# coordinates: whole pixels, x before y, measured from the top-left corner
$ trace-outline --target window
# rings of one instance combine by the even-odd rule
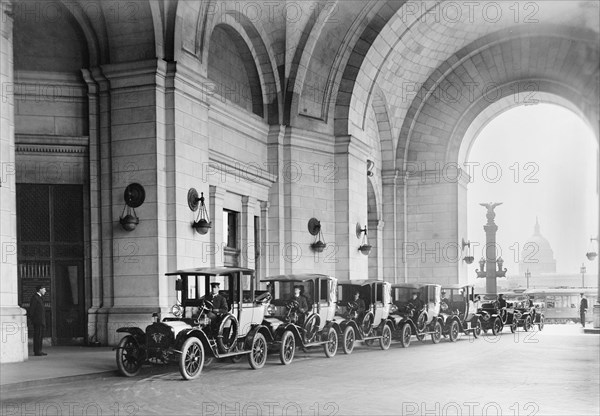
[[[235,249],[238,248],[238,213],[234,211],[224,210],[223,213],[223,236],[226,247]]]

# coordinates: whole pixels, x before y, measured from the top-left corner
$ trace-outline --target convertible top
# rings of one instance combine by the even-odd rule
[[[282,281],[294,282],[295,281],[301,282],[308,281],[319,278],[324,279],[331,280],[335,280],[335,278],[331,276],[323,274],[306,273],[304,274],[291,274],[277,275],[271,276],[261,279],[261,282]]]
[[[399,284],[394,284],[393,283],[392,288],[402,288],[415,289],[419,289],[425,285],[420,284],[410,283],[401,283]]]
[[[466,287],[474,287],[474,285],[466,284],[449,284],[445,285],[442,285],[442,289],[462,289]]]
[[[244,274],[249,274],[254,273],[253,269],[242,268],[226,267],[220,267],[212,268],[207,267],[203,268],[195,268],[179,270],[174,272],[165,273],[166,276],[178,275],[197,276],[213,276],[224,275],[237,272],[241,272]]]

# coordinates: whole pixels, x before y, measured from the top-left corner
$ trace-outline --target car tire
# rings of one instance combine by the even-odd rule
[[[347,354],[351,354],[353,350],[356,337],[355,332],[352,326],[348,325],[344,330],[342,337],[342,348],[344,353]]]
[[[401,345],[404,349],[409,347],[412,335],[412,330],[410,324],[406,323],[402,326],[401,331],[401,335],[400,339]]]
[[[238,355],[230,357],[230,361],[233,363],[239,363],[241,361],[242,357],[241,355]]]
[[[326,357],[331,358],[335,356],[337,351],[338,345],[338,336],[335,328],[332,327],[331,326],[327,332],[326,339],[327,342],[323,346]]]
[[[494,336],[499,334],[501,332],[503,325],[501,320],[498,316],[494,321],[491,330],[492,328],[492,333]]]
[[[121,374],[127,377],[132,377],[138,374],[142,364],[141,359],[142,354],[138,343],[132,335],[128,335],[122,338],[117,347],[116,352],[116,360],[118,369]]]
[[[229,314],[224,317],[219,325],[218,335],[217,340],[217,344],[219,351],[224,354],[231,352],[236,345],[237,338],[238,332],[238,321],[233,315]],[[225,327],[226,323],[229,323],[229,332],[227,337],[224,336]]]
[[[293,333],[288,330],[283,333],[281,341],[281,346],[279,354],[281,363],[284,365],[289,365],[293,361],[295,350],[295,338]]]
[[[381,349],[384,350],[388,350],[391,344],[392,334],[390,326],[387,324],[385,324],[382,331],[381,337],[379,340],[379,344]]]
[[[267,359],[268,348],[267,343],[265,337],[261,333],[257,332],[254,336],[252,340],[251,351],[248,355],[248,360],[249,364],[252,369],[258,369],[262,368],[265,364]]]
[[[439,321],[436,321],[434,325],[433,333],[431,335],[432,343],[437,344],[441,341],[442,335],[442,326]]]
[[[425,336],[424,332],[423,334],[420,334],[416,335],[416,337],[420,342],[424,342]]]
[[[449,330],[449,340],[452,342],[456,342],[458,339],[460,330],[460,326],[458,322],[454,319],[451,323]]]
[[[481,321],[478,319],[476,318],[472,320],[471,325],[473,337],[476,339],[482,334],[482,330]]]
[[[181,349],[181,353],[179,357],[179,369],[181,374],[184,379],[189,380],[196,379],[201,373],[204,363],[204,350],[201,341],[195,337],[191,337],[186,339]]]
[[[517,330],[517,323],[515,322],[513,322],[510,326],[511,333],[515,333]]]
[[[532,326],[531,323],[531,317],[529,316],[527,316],[524,321],[523,328],[526,332],[530,330]]]
[[[545,320],[543,315],[541,315],[539,320],[538,327],[539,331],[542,331],[544,327],[545,323]]]

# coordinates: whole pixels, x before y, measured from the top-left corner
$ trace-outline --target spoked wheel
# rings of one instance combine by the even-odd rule
[[[459,323],[455,320],[453,320],[450,327],[449,334],[449,339],[451,342],[455,342],[458,340],[460,329]]]
[[[185,379],[190,380],[197,378],[201,372],[204,362],[204,352],[202,344],[198,338],[194,337],[190,337],[184,342],[179,359],[179,369],[181,374]]]
[[[517,323],[513,321],[513,322],[510,326],[511,333],[515,333],[517,329]]]
[[[315,314],[309,317],[304,325],[304,333],[305,343],[309,343],[313,341],[318,331],[318,315]]]
[[[532,326],[531,317],[529,316],[527,316],[524,321],[523,327],[526,332],[530,330]]]
[[[545,321],[543,314],[541,317],[540,315],[540,319],[538,323],[538,327],[539,331],[542,331],[544,327],[545,323],[544,321]]]
[[[330,358],[334,357],[337,351],[338,345],[338,338],[336,330],[332,326],[328,331],[326,341],[328,342],[324,346],[324,352],[326,357]]]
[[[204,359],[204,366],[207,366],[213,363],[214,359],[214,357],[207,354],[205,354]]]
[[[497,335],[501,332],[503,325],[501,319],[498,317],[494,320],[492,328],[492,333],[493,335]]]
[[[252,343],[252,350],[248,357],[248,361],[251,368],[256,369],[262,368],[265,364],[267,359],[267,345],[265,337],[260,333],[256,333],[253,338]]]
[[[347,326],[344,330],[342,337],[342,344],[343,352],[346,354],[351,354],[353,350],[356,337],[355,336],[355,332],[352,326]]]
[[[440,341],[442,337],[442,327],[439,321],[436,321],[434,325],[434,330],[432,334],[431,333],[432,342],[437,345]]]
[[[127,334],[119,343],[116,352],[116,356],[117,366],[121,374],[128,377],[132,377],[138,374],[142,363],[142,353],[140,350],[138,343],[133,336]]]
[[[390,326],[387,324],[385,324],[382,331],[381,338],[379,339],[379,343],[380,347],[382,350],[386,350],[390,348],[391,342],[392,334]]]
[[[482,330],[481,321],[478,319],[474,319],[471,324],[472,329],[473,329],[472,333],[474,338],[479,338],[477,337],[481,336]]]
[[[292,361],[294,356],[295,350],[295,339],[293,333],[290,331],[285,331],[282,337],[281,343],[280,354],[280,359],[281,363],[285,365],[289,365]]]
[[[238,363],[242,360],[242,356],[241,355],[238,355],[230,357],[230,361],[233,363]]]
[[[219,326],[218,334],[217,339],[217,344],[220,352],[225,353],[230,352],[236,344],[238,328],[238,321],[233,315],[229,314],[224,317],[221,322]]]
[[[402,327],[401,332],[401,336],[400,340],[402,348],[408,348],[410,344],[412,333],[411,326],[407,323],[405,323]]]

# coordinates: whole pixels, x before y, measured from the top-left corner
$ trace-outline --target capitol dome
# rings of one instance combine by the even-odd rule
[[[536,223],[534,227],[534,233],[523,246],[520,256],[519,271],[522,275],[528,270],[533,275],[538,275],[544,273],[556,273],[556,259],[555,261],[553,250],[549,242],[540,232],[540,225],[536,216]]]

